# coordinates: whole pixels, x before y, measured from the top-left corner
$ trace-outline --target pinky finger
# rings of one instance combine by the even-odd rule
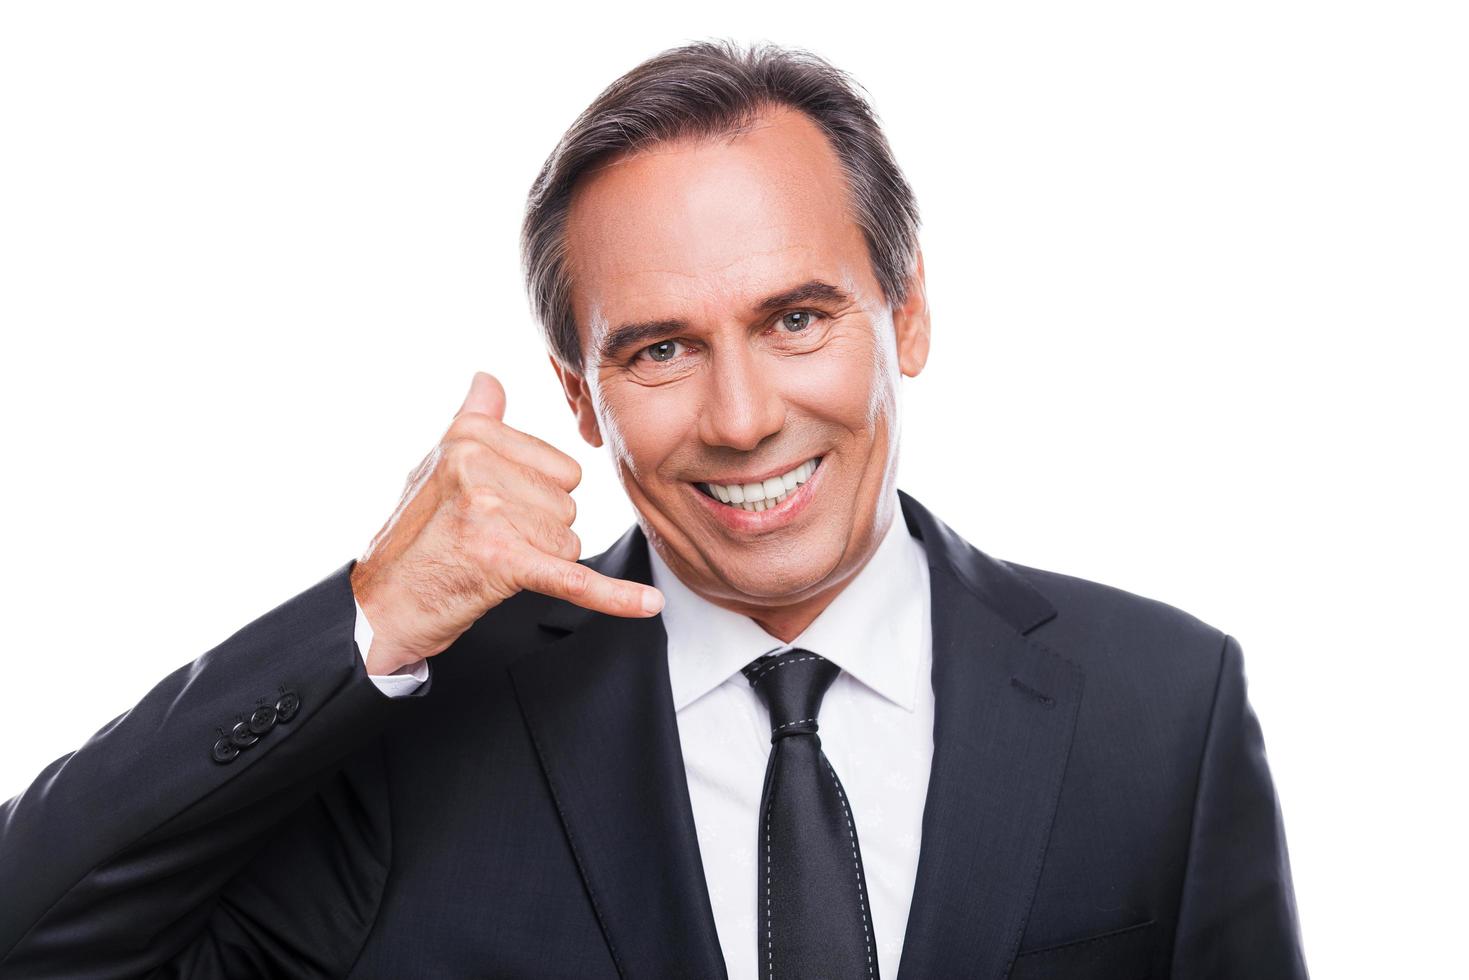
[[[654,615],[663,609],[662,593],[653,587],[634,582],[608,577],[583,564],[536,551],[530,551],[526,553],[521,575],[521,584],[530,590],[568,601],[582,607],[621,617],[644,617]]]

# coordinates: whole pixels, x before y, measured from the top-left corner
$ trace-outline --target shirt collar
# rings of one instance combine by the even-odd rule
[[[909,533],[899,505],[893,504],[891,525],[868,562],[804,631],[788,644],[765,632],[753,619],[716,605],[689,589],[669,568],[653,546],[648,545],[653,583],[663,594],[666,602],[661,614],[668,641],[668,664],[675,711],[679,711],[720,685],[762,654],[798,647],[818,653],[885,698],[912,712],[916,707],[918,647],[926,632],[930,608],[928,565],[922,543]]]

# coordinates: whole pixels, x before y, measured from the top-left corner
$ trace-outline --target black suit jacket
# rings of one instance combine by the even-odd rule
[[[671,696],[661,618],[620,619],[526,592],[492,609],[431,665],[431,679],[411,697],[390,700],[370,681],[354,642],[350,562],[172,674],[0,810],[0,977],[713,978],[725,976],[695,833]],[[900,978],[1304,977],[1283,826],[1235,640],[1173,607],[1105,586],[989,558],[901,491],[902,516],[927,551],[932,586],[934,753]],[[646,541],[636,524],[603,554],[584,560],[608,575],[651,583]],[[246,742],[254,721],[259,741],[235,753],[215,745],[239,723]]]

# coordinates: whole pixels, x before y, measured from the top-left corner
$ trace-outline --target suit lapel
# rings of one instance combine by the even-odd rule
[[[898,492],[909,529],[922,538],[930,567],[934,657],[932,681],[935,697],[934,755],[925,805],[917,876],[900,964],[899,978],[958,977],[1002,978],[1007,973],[1022,936],[1037,883],[1070,747],[1083,685],[1081,668],[1025,635],[1056,614],[1048,602],[1013,570],[979,552],[904,492]]]
[[[705,882],[673,707],[662,617],[624,619],[552,602],[542,625],[569,634],[516,660],[510,667],[514,687],[585,884],[620,974],[629,978],[678,976],[724,978],[726,974]],[[586,562],[606,575],[652,584],[645,540],[636,524],[605,553]]]

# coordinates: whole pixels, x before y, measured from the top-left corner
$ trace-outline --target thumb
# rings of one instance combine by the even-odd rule
[[[477,412],[487,414],[502,421],[506,398],[503,387],[494,376],[482,371],[476,371],[470,389],[456,416],[469,412]]]

